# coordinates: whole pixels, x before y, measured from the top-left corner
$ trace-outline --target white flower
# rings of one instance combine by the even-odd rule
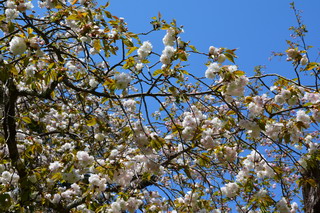
[[[135,66],[138,71],[142,70],[144,66],[142,63],[137,63],[136,66]]]
[[[129,83],[130,83],[131,79],[130,75],[126,73],[119,73],[121,74],[117,74],[115,75],[116,87],[119,89],[123,89],[127,88]]]
[[[61,167],[64,166],[58,161],[54,161],[56,162],[50,163],[49,170],[54,171],[55,171]]]
[[[100,179],[99,175],[95,174],[91,174],[93,175],[90,175],[89,179],[88,179],[90,184],[97,185],[99,185]]]
[[[174,46],[175,38],[175,30],[173,28],[169,28],[167,31],[167,32],[163,39],[163,44],[166,46]]]
[[[227,88],[225,94],[231,96],[242,96],[244,93],[244,88],[247,84],[249,81],[249,79],[245,76],[240,76],[240,77],[233,81],[227,84]]]
[[[5,12],[7,21],[11,21],[18,17],[20,13],[20,12],[15,9],[6,9]]]
[[[12,174],[10,172],[6,171],[5,170],[2,174],[2,181],[3,183],[7,183],[10,182],[11,178],[12,178]]]
[[[31,65],[29,66],[25,69],[25,71],[27,76],[29,77],[33,77],[36,70],[36,67],[32,65]]]
[[[162,56],[161,54],[160,60],[162,63],[167,65],[171,63],[171,58],[175,52],[175,49],[171,46],[166,46],[164,50],[162,52]]]
[[[298,209],[298,204],[295,202],[294,201],[291,205],[291,213],[296,213],[296,212]]]
[[[237,183],[231,183],[233,182],[226,184],[225,186],[221,188],[222,194],[225,195],[225,196],[230,198],[236,196],[237,193],[239,189],[239,187]]]
[[[6,7],[12,9],[16,8],[17,7],[15,2],[13,1],[7,1],[6,3]]]
[[[111,208],[112,212],[121,212],[121,207],[119,202],[114,202],[111,204]]]
[[[16,36],[10,41],[9,45],[10,45],[9,47],[11,52],[15,55],[22,54],[26,51],[27,47],[24,39],[20,37]]]
[[[131,111],[135,110],[136,106],[136,101],[132,99],[129,99],[123,102],[123,106]]]
[[[228,66],[229,73],[230,72],[234,72],[238,70],[238,67],[235,65],[232,65]]]
[[[61,197],[60,194],[55,194],[53,199],[52,202],[52,203],[56,204],[60,202]]]
[[[89,84],[91,88],[94,88],[98,86],[99,82],[92,78],[92,79],[89,80]]]
[[[283,90],[282,89],[281,94],[283,97],[283,98],[288,99],[291,97],[291,92],[288,90]]]
[[[216,77],[216,73],[217,75],[220,69],[219,65],[217,64],[219,63],[211,63],[207,69],[205,73],[206,78],[213,79]]]
[[[94,157],[89,155],[86,151],[78,151],[76,155],[78,160],[79,160],[80,163],[84,165],[88,165],[92,163],[94,161]]]
[[[283,104],[285,101],[284,97],[281,95],[279,94],[274,97],[276,103]]]
[[[312,93],[307,93],[309,92],[305,93],[304,98],[305,99],[309,101],[314,104],[317,103],[319,103],[320,101],[320,93],[314,93],[316,92]]]
[[[142,45],[138,50],[137,53],[138,51],[138,56],[140,60],[143,60],[144,59],[151,53],[152,49],[152,44],[148,41],[144,41]]]
[[[257,116],[261,114],[263,110],[263,108],[257,104],[253,102],[251,102],[248,106],[248,108],[250,112],[251,115],[253,116]]]
[[[287,202],[285,198],[283,197],[276,205],[277,210],[279,210],[279,212],[284,213],[290,213],[290,210],[287,204]]]
[[[310,116],[306,114],[305,111],[301,110],[300,109],[297,113],[297,115],[296,120],[302,122],[308,127],[311,121],[310,117],[308,117]]]

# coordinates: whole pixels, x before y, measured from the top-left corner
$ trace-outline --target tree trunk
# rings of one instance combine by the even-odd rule
[[[19,176],[20,192],[20,203],[23,207],[25,203],[30,202],[30,194],[31,196],[30,185],[27,174],[28,176],[27,171],[24,164],[21,160],[19,154],[17,146],[16,135],[16,114],[15,110],[16,106],[16,102],[18,97],[17,91],[12,79],[8,79],[8,94],[4,95],[5,96],[4,101],[4,110],[3,127],[5,138],[6,143],[8,147],[9,152],[9,156],[12,164],[16,169]]]
[[[320,162],[317,162],[308,168],[307,171],[302,175],[308,180],[303,184],[302,188],[303,198],[305,213],[316,213],[320,212],[320,166],[319,168]]]

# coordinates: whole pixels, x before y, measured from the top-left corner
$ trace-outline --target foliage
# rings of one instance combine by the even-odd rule
[[[184,30],[173,21],[169,23],[163,20],[160,14],[152,19],[152,31],[138,34],[129,31],[123,18],[115,17],[108,9],[108,4],[97,7],[94,2],[87,0],[60,1],[56,0],[39,1],[39,16],[35,15],[31,1],[0,1],[1,12],[0,19],[3,36],[0,40],[1,59],[0,68],[2,125],[0,143],[0,210],[11,212],[134,212],[139,209],[145,212],[227,212],[234,207],[240,212],[298,212],[303,209],[297,205],[300,187],[307,183],[315,186],[317,181],[305,175],[305,171],[317,164],[319,159],[318,144],[319,137],[318,126],[320,120],[319,63],[309,60],[308,48],[303,40],[306,30],[294,5],[299,26],[292,29],[301,42],[288,41],[288,49],[283,53],[293,65],[294,79],[288,79],[276,74],[263,74],[260,67],[256,67],[256,75],[249,77],[234,64],[236,60],[236,49],[210,47],[208,52],[201,52],[179,36]],[[199,76],[195,76],[188,70],[189,54],[200,54],[208,68]],[[164,31],[162,54],[154,52],[153,45],[146,38],[156,31]],[[312,84],[302,85],[302,78],[312,79]],[[273,79],[273,85],[268,85],[266,79]]]

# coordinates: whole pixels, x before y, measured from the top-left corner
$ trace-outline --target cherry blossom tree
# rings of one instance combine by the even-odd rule
[[[291,5],[296,14],[298,26],[291,29],[298,40],[288,42],[288,49],[274,55],[286,56],[295,76],[291,80],[275,73],[264,74],[258,66],[253,75],[249,76],[236,65],[236,50],[211,46],[205,51],[198,50],[188,41],[183,40],[183,28],[178,26],[175,21],[167,22],[159,16],[153,18],[151,30],[145,33],[130,32],[124,19],[114,16],[108,9],[108,4],[100,6],[89,0],[43,0],[38,2],[37,15],[33,12],[35,5],[26,0],[0,0],[1,12],[0,16],[2,35],[0,39],[1,128],[0,141],[0,212],[107,212],[111,213],[132,212],[225,212],[233,211],[244,212],[314,212],[319,205],[319,152],[318,148],[320,113],[319,74],[319,63],[313,61],[304,40],[306,28],[302,23],[297,9]],[[205,69],[196,75],[188,70],[189,58],[192,54],[202,56]],[[163,33],[163,40],[155,44],[148,41],[157,30]],[[154,52],[154,47],[163,48],[161,53]]]

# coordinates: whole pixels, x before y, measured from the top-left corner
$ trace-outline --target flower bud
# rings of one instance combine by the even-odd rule
[[[222,63],[226,60],[226,56],[224,54],[220,54],[218,57],[217,61],[220,63]]]
[[[289,57],[293,59],[297,57],[298,53],[296,50],[291,48],[292,49],[289,49],[286,51],[288,56]]]
[[[209,54],[212,55],[216,54],[217,50],[214,46],[210,46],[209,49]]]
[[[304,66],[308,63],[308,57],[307,59],[306,55],[305,55],[301,58],[300,63],[303,67]]]

